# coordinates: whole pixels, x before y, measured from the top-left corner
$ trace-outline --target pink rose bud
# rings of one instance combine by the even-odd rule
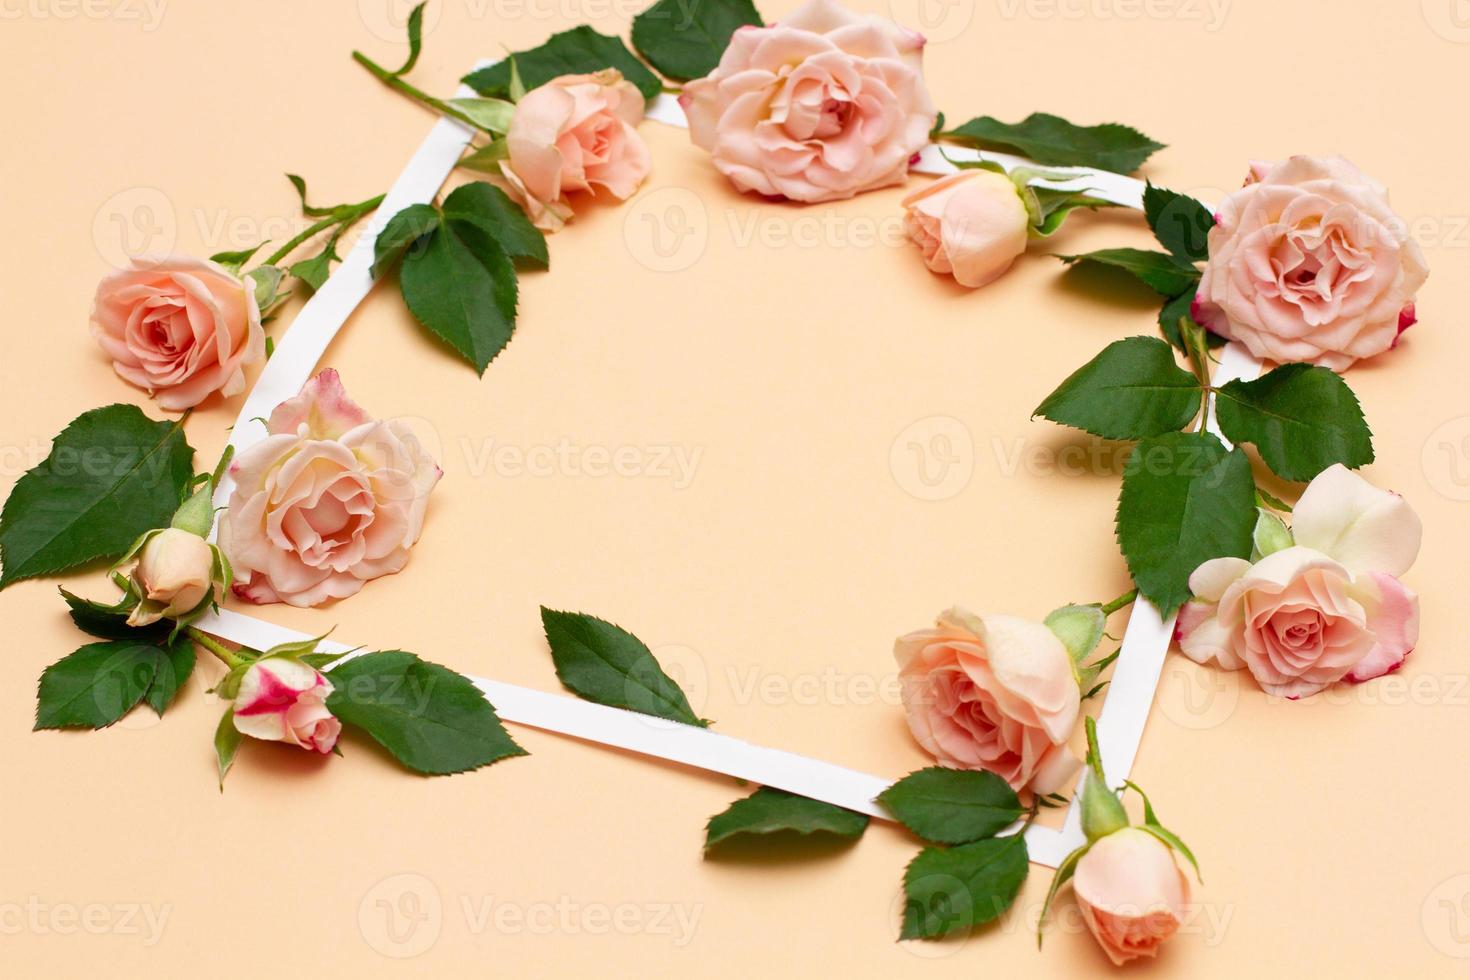
[[[1343,158],[1298,156],[1269,167],[1254,163],[1246,186],[1228,196],[1218,207],[1216,225],[1208,234],[1208,257],[1197,292],[1194,320],[1217,334],[1244,344],[1255,357],[1276,362],[1308,362],[1339,371],[1392,348],[1401,332],[1402,314],[1429,275],[1424,255],[1388,202],[1385,189]]]
[[[907,721],[915,739],[942,767],[985,770],[999,774],[1013,789],[1044,795],[1061,790],[1081,764],[1066,745],[1080,714],[1080,694],[1070,654],[1056,635],[1044,625],[1004,615],[976,615],[959,608],[942,613],[934,628],[913,632],[895,641]]]
[[[651,169],[651,153],[634,127],[643,119],[645,107],[643,95],[614,68],[592,74],[561,76],[529,92],[517,103],[506,137],[508,157],[500,166],[508,190],[539,229],[555,231],[573,216],[566,195],[603,188],[621,201],[633,195]]]
[[[711,153],[714,165],[739,190],[811,203],[849,198],[858,193],[904,182],[912,155],[926,144],[937,114],[923,79],[923,37],[885,18],[851,12],[832,0],[810,0],[776,25],[737,30],[711,75],[685,84],[682,97],[692,142]]]
[[[333,690],[331,683],[318,671],[297,660],[284,657],[272,657],[253,663],[242,677],[233,708],[233,723],[238,732],[254,738],[269,741],[280,741],[325,754],[331,751],[341,731],[341,723],[326,707],[325,700]]]
[[[930,184],[903,199],[905,232],[920,247],[926,267],[938,274],[952,274],[960,284],[973,288],[984,286],[1004,274],[1027,247],[1030,218],[1014,183],[1006,175],[984,170],[965,170]]]
[[[1159,947],[1180,928],[1190,896],[1190,882],[1177,863],[1170,847],[1143,829],[1127,826],[1096,841],[1077,863],[1072,886],[1086,925],[1113,963],[1120,966],[1137,957],[1155,957]]]
[[[187,257],[133,258],[129,267],[104,278],[97,288],[91,319],[92,334],[111,359],[117,375],[152,394],[163,409],[182,410],[196,406],[216,391],[227,397],[245,390],[244,370],[264,360],[265,340],[254,286],[215,263]]]
[[[178,528],[167,528],[152,534],[143,546],[132,574],[133,587],[140,600],[129,615],[128,624],[134,626],[146,626],[164,618],[178,619],[199,607],[214,587],[215,555],[205,538]]]

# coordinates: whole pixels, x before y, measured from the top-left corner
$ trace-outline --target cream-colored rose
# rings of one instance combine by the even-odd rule
[[[904,226],[909,237],[920,247],[926,266],[935,273],[952,275],[960,284],[973,288],[984,286],[1002,275],[1026,249],[1031,221],[1014,183],[1006,175],[974,168],[949,175],[907,196],[902,203],[906,210]]]
[[[1078,862],[1071,884],[1086,925],[1115,966],[1139,957],[1155,957],[1159,947],[1181,927],[1191,892],[1189,880],[1178,865],[1171,848],[1142,828],[1125,827],[1097,840]]]
[[[341,731],[341,723],[327,708],[325,702],[334,688],[322,673],[297,660],[284,657],[270,657],[253,663],[243,675],[232,709],[234,727],[243,734],[256,739],[282,742],[325,754],[331,751]]]
[[[621,201],[631,196],[650,172],[651,154],[634,127],[643,119],[645,106],[642,94],[615,69],[607,69],[594,74],[561,76],[531,91],[518,102],[505,138],[509,158],[500,164],[509,193],[519,202],[538,229],[555,231],[573,216],[567,195],[602,188]]]
[[[142,548],[132,574],[132,581],[140,601],[129,614],[128,625],[145,626],[166,618],[177,618],[196,610],[214,588],[215,555],[204,538],[185,530],[170,527],[152,534]]]
[[[687,114],[692,142],[711,153],[716,167],[740,190],[806,202],[844,199],[868,190],[900,183],[906,178],[911,157],[925,145],[937,115],[921,74],[924,37],[883,18],[853,14],[832,0],[810,0],[788,18],[770,27],[744,27],[734,32],[717,68],[707,77],[686,84],[679,99]]]
[[[1418,641],[1418,596],[1398,581],[1416,558],[1423,530],[1418,517],[1400,496],[1377,489],[1361,477],[1339,465],[1324,471],[1308,485],[1294,511],[1291,532],[1294,544],[1251,563],[1239,558],[1220,558],[1203,563],[1189,578],[1195,598],[1179,612],[1178,631],[1181,651],[1202,664],[1213,661],[1226,669],[1247,668],[1266,693],[1287,698],[1307,697],[1340,680],[1365,681],[1397,668]]]
[[[180,410],[194,407],[216,392],[229,397],[245,389],[244,370],[263,361],[265,348],[260,312],[252,283],[236,277],[217,264],[188,257],[132,258],[129,267],[105,277],[98,285],[91,316],[91,332],[110,358],[117,375],[152,394],[163,409]]]
[[[405,422],[373,420],[347,396],[335,371],[328,369],[309,382],[298,396],[279,405],[269,418],[269,437],[240,453],[229,469],[236,483],[220,525],[220,541],[235,570],[234,593],[252,602],[310,606],[357,593],[366,581],[401,570],[421,532],[430,493],[442,472],[425,452]]]
[[[1298,156],[1271,167],[1254,164],[1247,185],[1223,200],[1208,238],[1209,257],[1196,295],[1194,319],[1218,334],[1243,343],[1256,357],[1279,362],[1308,362],[1338,370],[1393,348],[1401,331],[1414,322],[1414,298],[1429,273],[1422,253],[1388,203],[1385,189],[1342,158]]]
[[[957,608],[941,614],[934,628],[912,632],[894,643],[907,719],[915,739],[942,767],[992,770],[1014,788],[1045,795],[1062,789],[1081,764],[1066,744],[1080,714],[1080,695],[1070,656],[1060,640],[1043,625],[1004,615],[976,615]]]

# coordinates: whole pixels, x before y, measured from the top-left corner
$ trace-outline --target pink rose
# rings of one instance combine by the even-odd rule
[[[1095,841],[1078,862],[1071,884],[1086,925],[1114,964],[1120,966],[1135,958],[1156,956],[1159,947],[1181,927],[1191,892],[1189,880],[1178,865],[1170,848],[1144,829],[1125,827]]]
[[[854,15],[831,0],[810,0],[787,19],[771,27],[744,27],[735,32],[717,67],[708,77],[687,83],[679,99],[687,114],[693,143],[713,154],[714,165],[740,190],[810,202],[845,199],[865,191],[903,182],[912,156],[926,144],[937,114],[921,75],[924,37],[880,17]]]
[[[252,283],[236,277],[217,264],[188,257],[132,258],[129,267],[107,276],[98,284],[91,316],[91,332],[112,361],[117,375],[150,393],[164,410],[181,410],[194,407],[216,391],[227,397],[245,389],[244,370],[263,361],[265,347],[261,316]]]
[[[1416,558],[1423,530],[1417,516],[1401,497],[1376,488],[1339,464],[1323,472],[1308,485],[1293,513],[1292,545],[1251,562],[1236,558],[1218,558],[1202,564],[1189,579],[1195,598],[1180,611],[1178,629],[1181,651],[1202,664],[1213,660],[1226,669],[1247,668],[1266,692],[1294,699],[1314,694],[1338,680],[1364,681],[1397,668],[1418,641],[1418,596],[1398,580]]]
[[[253,738],[270,741],[280,741],[325,754],[331,751],[341,731],[341,723],[327,708],[325,702],[334,689],[324,675],[298,660],[284,657],[270,657],[253,663],[242,676],[233,707],[233,724],[238,731]]]
[[[1278,362],[1308,362],[1339,370],[1394,347],[1402,328],[1413,321],[1413,299],[1429,273],[1422,253],[1388,203],[1385,189],[1342,158],[1297,156],[1269,168],[1254,163],[1246,186],[1224,199],[1208,237],[1209,256],[1196,296],[1194,319],[1218,334],[1241,342],[1257,357]]]
[[[268,421],[269,436],[240,454],[229,468],[236,483],[220,525],[220,541],[236,572],[235,594],[252,602],[310,606],[355,594],[369,580],[401,570],[422,530],[429,494],[443,473],[401,420],[374,421],[346,395],[336,371],[328,369],[309,382],[298,396],[278,405]]]
[[[942,613],[933,629],[917,631],[897,639],[895,647],[908,723],[916,740],[942,767],[992,770],[1015,789],[1047,794],[1060,790],[1081,764],[1066,746],[1080,713],[1080,694],[1069,653],[1058,638],[1045,626],[1005,615],[978,616],[958,608]]]
[[[612,68],[594,74],[561,76],[527,93],[517,105],[505,139],[509,156],[500,166],[511,195],[517,199],[538,229],[555,231],[573,216],[566,198],[569,193],[603,188],[622,201],[631,196],[650,172],[651,154],[634,127],[644,118],[644,100],[638,89]]]
[[[989,171],[973,169],[949,175],[907,196],[902,203],[906,210],[904,225],[907,234],[921,249],[926,266],[935,273],[952,274],[960,284],[973,288],[984,286],[1002,275],[1026,248],[1031,220],[1013,182],[1007,176]]]

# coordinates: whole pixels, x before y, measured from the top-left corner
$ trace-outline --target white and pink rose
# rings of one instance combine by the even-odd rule
[[[301,661],[286,657],[268,657],[251,664],[242,676],[232,710],[232,723],[240,733],[256,739],[282,742],[325,754],[332,750],[340,734],[341,722],[327,709],[326,700],[334,688],[323,674]]]

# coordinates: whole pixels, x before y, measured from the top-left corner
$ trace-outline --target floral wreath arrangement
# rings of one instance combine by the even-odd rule
[[[1415,319],[1414,298],[1428,270],[1379,184],[1339,157],[1252,164],[1245,185],[1214,206],[1147,184],[1138,203],[1162,250],[1119,248],[1061,257],[1130,274],[1160,295],[1159,333],[1112,342],[1041,401],[1033,414],[1132,447],[1118,499],[1115,534],[1135,588],[1112,601],[1063,605],[1039,621],[952,609],[894,644],[909,728],[936,763],[888,786],[874,803],[924,844],[905,872],[901,938],[927,940],[985,925],[1008,910],[1030,869],[1025,830],[1081,776],[1077,799],[1084,842],[1058,865],[1046,906],[1069,884],[1087,926],[1114,964],[1153,954],[1182,925],[1199,865],[1135,784],[1108,785],[1093,720],[1083,712],[1122,650],[1100,656],[1109,617],[1138,599],[1177,619],[1177,647],[1197,662],[1248,671],[1265,693],[1295,700],[1399,668],[1418,638],[1418,598],[1401,580],[1416,558],[1422,529],[1409,503],[1353,472],[1375,458],[1370,428],[1341,371],[1391,350]],[[274,348],[264,329],[292,288],[323,289],[346,231],[385,202],[313,206],[304,181],[291,175],[310,225],[258,263],[257,248],[208,258],[139,256],[97,286],[91,330],[119,376],[183,417],[161,422],[124,403],[83,412],[55,438],[49,457],[18,480],[0,515],[0,586],[105,562],[120,596],[104,602],[61,591],[73,622],[94,640],[45,669],[39,683],[36,729],[106,728],[141,704],[164,715],[205,650],[226,667],[214,690],[229,703],[213,738],[221,784],[245,737],[336,753],[343,726],[362,731],[415,773],[456,774],[523,753],[476,682],[404,651],[339,650],[318,638],[257,649],[232,645],[205,629],[224,599],[309,606],[346,598],[406,565],[442,471],[403,421],[374,419],[327,368],[253,424],[249,444],[199,475],[183,429],[188,408],[239,393]],[[925,154],[950,172],[904,198],[904,227],[928,268],[972,288],[987,284],[1076,210],[1119,205],[1090,181],[1136,170],[1162,145],[1118,123],[1083,127],[1041,112],[1012,125],[984,115],[949,130],[924,86],[922,35],[818,0],[767,26],[749,0],[660,0],[633,20],[632,47],[582,26],[465,77],[475,95],[437,99],[406,81],[422,52],[422,4],[409,17],[407,62],[391,72],[359,52],[353,57],[379,80],[474,133],[457,165],[485,178],[374,219],[372,278],[393,277],[414,320],[482,374],[515,333],[518,275],[550,268],[545,234],[562,229],[592,194],[629,199],[651,171],[651,153],[637,130],[650,102],[675,89],[693,141],[741,193],[814,204],[904,183]],[[594,615],[541,609],[556,676],[582,699],[705,729],[682,691],[635,635]],[[705,846],[781,831],[859,838],[869,815],[767,785],[708,821]],[[1231,341],[1275,367],[1255,378],[1214,383],[1215,351]],[[1246,445],[1280,483],[1304,485],[1293,504],[1259,487]],[[1070,748],[1080,721],[1087,737],[1085,760]],[[1139,796],[1138,820],[1122,804],[1127,790]]]

